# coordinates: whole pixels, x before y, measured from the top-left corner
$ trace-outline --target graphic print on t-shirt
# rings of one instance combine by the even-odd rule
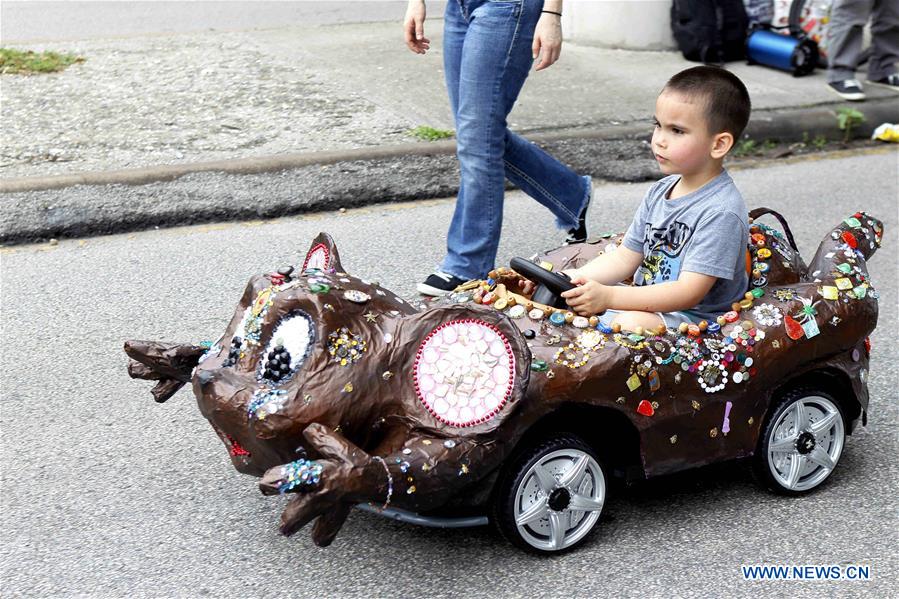
[[[645,227],[643,245],[643,252],[644,258],[634,277],[635,284],[641,286],[677,280],[680,270],[682,258],[680,254],[693,232],[689,226],[679,221],[675,221],[666,228],[653,228],[648,222]]]

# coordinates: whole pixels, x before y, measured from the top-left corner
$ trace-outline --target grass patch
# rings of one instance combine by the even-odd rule
[[[865,122],[865,117],[863,113],[856,109],[847,107],[844,107],[837,110],[836,116],[839,129],[844,131],[843,144],[847,143],[852,139],[853,129]]]
[[[425,141],[434,141],[451,138],[454,136],[454,131],[448,130],[437,129],[427,126],[419,126],[409,132],[412,136]]]
[[[60,72],[72,64],[84,62],[85,58],[70,54],[62,54],[49,51],[39,52],[18,50],[7,48],[0,48],[0,74],[28,74]]]
[[[757,141],[748,138],[743,140],[738,141],[733,151],[733,155],[738,157],[750,155],[757,150]]]

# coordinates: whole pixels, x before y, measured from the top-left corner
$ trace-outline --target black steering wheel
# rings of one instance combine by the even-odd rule
[[[536,289],[531,298],[533,302],[547,305],[558,308],[566,308],[567,304],[560,294],[565,291],[575,288],[567,274],[551,272],[525,258],[513,257],[510,262],[511,268],[515,271],[538,284]]]

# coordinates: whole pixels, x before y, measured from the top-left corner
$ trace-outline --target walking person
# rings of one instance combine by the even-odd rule
[[[861,84],[854,74],[862,52],[863,30],[870,17],[871,23],[872,51],[868,66],[867,79],[868,83],[899,91],[899,75],[896,70],[899,59],[899,0],[835,0],[832,8],[828,33],[828,69],[827,78],[829,88],[842,98],[852,101],[861,101],[866,98]]]
[[[461,178],[455,210],[447,237],[447,253],[439,269],[417,286],[420,293],[433,296],[445,295],[466,280],[484,277],[494,266],[502,224],[505,178],[552,211],[559,229],[568,230],[568,242],[582,241],[587,238],[585,218],[592,191],[591,177],[579,175],[532,143],[508,129],[506,120],[532,67],[537,71],[545,69],[558,60],[561,49],[561,0],[448,0],[444,20],[444,63],[445,79],[455,123]],[[405,42],[411,51],[424,55],[431,42],[424,36],[425,0],[409,0],[404,25]]]

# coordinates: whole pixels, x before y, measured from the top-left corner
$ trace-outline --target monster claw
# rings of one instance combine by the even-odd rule
[[[327,547],[333,542],[352,509],[352,505],[347,503],[341,503],[331,511],[320,515],[313,526],[312,535],[312,539],[316,546],[321,547]]]

